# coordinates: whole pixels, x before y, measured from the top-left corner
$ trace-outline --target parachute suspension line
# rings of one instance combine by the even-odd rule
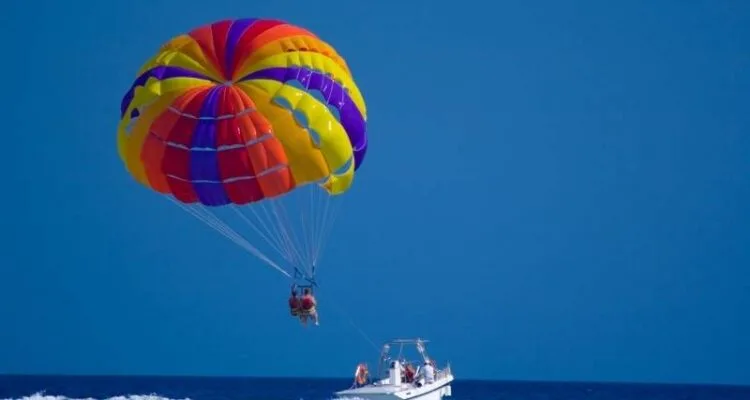
[[[240,235],[225,227],[216,221],[212,220],[207,216],[203,215],[199,212],[184,204],[169,197],[169,199],[185,211],[226,237],[242,248],[246,247],[246,242]]]
[[[310,213],[313,219],[311,222],[312,227],[310,231],[310,241],[311,245],[309,251],[311,261],[311,265],[314,275],[318,262],[317,254],[321,245],[322,235],[322,227],[325,222],[332,196],[331,196],[323,189],[319,187],[316,187],[317,190],[310,192],[310,208],[319,210],[322,209],[321,215],[316,215],[316,213]]]
[[[313,243],[311,240],[311,234],[308,234],[308,226],[311,233],[312,231],[312,225],[310,220],[306,221],[305,217],[306,211],[305,207],[300,207],[299,210],[300,223],[302,228],[301,237],[302,246],[303,246],[302,250],[305,260],[305,265],[309,267],[309,273],[311,277],[314,275],[312,264],[311,250]],[[310,210],[308,214],[312,216],[312,210]]]
[[[293,249],[290,245],[288,238],[283,233],[283,228],[277,218],[272,218],[271,213],[265,203],[261,202],[259,205],[262,210],[264,215],[269,222],[268,225],[274,226],[275,224],[276,228],[273,232],[276,234],[277,239],[280,244],[284,249],[286,254],[285,259],[291,264],[295,264]],[[252,209],[253,212],[259,220],[263,220],[254,209]]]
[[[286,258],[285,252],[281,250],[281,245],[276,241],[272,240],[250,221],[245,214],[242,213],[237,207],[233,205],[232,209],[235,213],[237,215],[260,236],[275,250],[285,258]],[[260,220],[261,224],[264,222]]]
[[[259,201],[247,206],[230,205],[224,208],[231,208],[236,220],[248,225],[264,244],[281,256],[287,265],[286,271],[294,274],[293,280],[302,279],[313,281],[315,274],[315,266],[322,243],[323,232],[327,230],[328,224],[332,222],[329,217],[331,213],[330,195],[316,183],[299,186],[295,191],[280,196]]]
[[[335,221],[330,217],[335,215],[332,211],[331,203],[343,202],[340,196],[330,195],[325,189],[320,186],[324,181],[313,184],[306,185],[304,189],[309,191],[308,196],[300,196],[300,201],[307,204],[300,204],[296,207],[299,211],[300,217],[300,221],[303,227],[303,244],[306,256],[305,265],[308,272],[311,276],[315,276],[317,266],[319,262],[321,252],[330,230],[330,226]],[[304,215],[306,210],[310,210],[308,215]],[[286,210],[282,211],[287,215]]]
[[[182,209],[221,234],[245,250],[254,255],[287,277],[291,278],[290,274],[271,260],[264,254],[250,243],[243,237],[201,205],[201,209],[207,214],[203,214],[167,195],[167,198]]]
[[[274,230],[268,227],[275,222],[269,217],[264,202],[260,202],[252,207],[242,207],[232,206],[233,211],[260,236],[290,264],[294,264],[294,256],[291,249],[281,236],[279,229]],[[248,208],[253,214],[258,223],[254,223],[243,211]],[[265,211],[266,216],[269,221],[265,221],[263,217],[254,208],[258,207]],[[258,224],[263,230],[259,229]]]
[[[309,255],[312,262],[311,268],[311,272],[313,275],[315,274],[316,262],[314,255],[317,242],[316,243],[317,219],[314,210],[316,210],[315,204],[315,200],[318,196],[318,192],[319,193],[323,192],[323,190],[316,191],[311,189],[309,192],[310,194],[309,199],[310,219],[309,223],[311,227],[310,232],[310,239]]]
[[[343,198],[339,199],[331,208],[332,201],[330,196],[323,194],[323,201],[325,204],[324,213],[318,234],[318,238],[315,243],[317,243],[313,250],[313,265],[316,265],[320,260],[322,251],[333,228],[338,212],[342,207],[344,200]]]
[[[295,190],[273,198],[269,198],[246,205],[229,204],[223,207],[208,207],[201,204],[187,205],[168,195],[169,200],[249,253],[255,256],[294,281],[302,280],[315,284],[316,269],[323,249],[336,218],[344,196],[333,196],[320,186],[322,181],[298,186]],[[268,255],[275,252],[281,263],[277,264]]]
[[[183,205],[185,207],[195,215],[202,217],[202,220],[208,222],[210,226],[220,232],[226,232],[225,236],[230,237],[244,249],[288,277],[290,276],[288,272],[274,262],[261,251],[254,246],[246,239],[218,217],[211,211],[203,205],[198,205],[199,209],[203,211],[205,215],[202,215],[194,210],[190,210],[190,208]]]
[[[286,212],[283,202],[280,198],[280,201],[272,201],[271,204],[272,211],[284,237],[293,251],[293,253],[298,261],[295,265],[296,265],[304,270],[304,259],[300,253],[299,248],[300,247],[293,229],[286,229],[291,226],[291,224]]]

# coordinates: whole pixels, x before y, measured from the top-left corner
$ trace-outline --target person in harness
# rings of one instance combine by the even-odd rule
[[[296,285],[293,285],[291,289],[291,294],[288,301],[291,316],[298,317],[300,313],[301,309],[301,300],[297,296]]]
[[[303,295],[300,302],[301,304],[299,315],[302,324],[306,326],[308,317],[310,317],[315,325],[318,326],[319,324],[319,320],[317,310],[316,311],[317,302],[315,298],[312,293],[311,289],[309,287],[303,289]]]

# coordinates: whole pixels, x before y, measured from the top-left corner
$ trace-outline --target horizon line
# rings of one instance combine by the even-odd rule
[[[0,378],[27,377],[56,377],[79,378],[156,378],[179,379],[230,379],[271,380],[350,380],[354,377],[338,376],[291,376],[231,375],[206,374],[202,375],[190,374],[173,374],[169,373],[155,374],[125,373],[10,373],[0,372]],[[717,387],[750,388],[750,383],[689,382],[669,381],[644,381],[622,380],[593,380],[531,379],[475,378],[455,378],[453,382],[464,382],[468,383],[475,382],[522,384],[574,384],[609,385],[674,386]]]

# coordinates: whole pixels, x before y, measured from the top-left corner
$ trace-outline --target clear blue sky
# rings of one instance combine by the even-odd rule
[[[397,1],[242,1],[214,0],[15,2],[4,21],[4,133],[3,250],[0,255],[0,372],[279,375],[345,376],[359,360],[378,356],[332,304],[341,305],[360,328],[376,341],[396,336],[422,335],[432,339],[437,358],[450,358],[460,378],[623,380],[750,383],[750,71],[750,3],[743,1]],[[140,66],[165,40],[198,25],[220,19],[255,16],[280,18],[309,28],[334,45],[347,59],[369,106],[369,152],[326,248],[320,272],[322,327],[305,330],[287,316],[287,282],[278,274],[163,199],[133,182],[117,156],[115,137],[120,101]],[[392,277],[384,287],[378,277]]]

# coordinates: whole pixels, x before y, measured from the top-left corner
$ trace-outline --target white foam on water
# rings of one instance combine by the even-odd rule
[[[90,397],[84,398],[71,398],[59,395],[50,395],[43,392],[37,392],[37,393],[19,398],[13,399],[12,398],[0,399],[1,400],[192,400],[188,398],[182,399],[172,399],[154,394],[136,394],[122,395],[111,397],[104,399],[99,399]]]
[[[365,400],[365,399],[358,397],[349,397],[343,396],[345,397],[340,397],[329,399],[332,400]]]

